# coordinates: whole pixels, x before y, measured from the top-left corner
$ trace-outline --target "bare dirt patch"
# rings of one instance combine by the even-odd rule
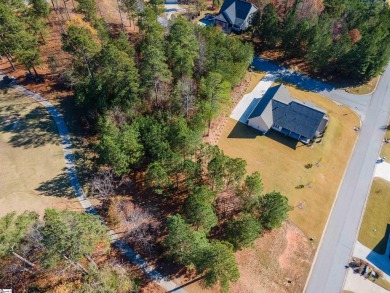
[[[244,293],[293,292],[302,292],[309,272],[312,259],[315,251],[314,247],[302,232],[297,227],[287,221],[282,227],[266,234],[262,237],[255,241],[254,247],[246,249],[236,253],[236,257],[240,272],[240,278],[237,283],[232,284],[231,293]],[[215,293],[219,292],[217,288],[206,289],[202,288],[199,280],[191,284],[191,279],[183,277],[177,280],[182,284],[190,283],[184,289],[192,293]]]

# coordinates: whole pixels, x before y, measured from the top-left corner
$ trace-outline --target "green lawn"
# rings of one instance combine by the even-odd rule
[[[61,146],[57,128],[48,111],[32,99],[11,88],[0,88],[0,217],[13,210],[20,213],[26,210],[36,211],[42,215],[45,208],[75,209],[79,208],[79,203],[71,198],[75,195],[69,184],[69,180],[65,171],[65,164],[63,151]]]
[[[389,237],[390,229],[390,182],[380,178],[375,178],[373,182],[360,230],[358,240],[364,245],[378,253],[384,254],[386,249],[386,245]]]
[[[348,107],[340,107],[330,100],[314,93],[301,91],[288,86],[288,88],[293,96],[304,101],[314,101],[318,106],[327,110],[330,117],[330,121],[322,142],[310,148],[278,133],[273,131],[264,136],[254,129],[230,119],[227,124],[218,144],[221,149],[229,156],[244,158],[248,164],[248,173],[260,171],[266,192],[274,190],[280,191],[289,198],[289,203],[295,208],[290,214],[290,219],[309,237],[320,238],[348,161],[357,136],[352,126],[359,125],[359,118]],[[312,164],[311,168],[304,168],[308,164]],[[303,189],[296,189],[300,185],[304,185]]]

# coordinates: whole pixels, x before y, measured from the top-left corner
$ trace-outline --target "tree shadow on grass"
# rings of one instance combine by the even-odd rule
[[[68,175],[65,169],[65,167],[63,171],[63,172],[59,174],[55,177],[45,182],[40,183],[40,185],[36,190],[42,194],[42,195],[60,197],[73,198],[75,197],[75,193],[73,189],[70,184]]]
[[[7,132],[12,133],[9,143],[14,147],[34,148],[49,144],[53,144],[60,145],[60,138],[56,126],[47,110],[42,107],[37,107],[33,109],[23,117],[18,117],[21,119],[14,119],[13,123],[7,124],[1,128],[1,132]]]

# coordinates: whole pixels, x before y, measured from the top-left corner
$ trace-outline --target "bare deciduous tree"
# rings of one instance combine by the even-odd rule
[[[181,100],[186,118],[189,118],[190,113],[193,108],[194,108],[195,100],[196,88],[196,84],[192,78],[188,77],[183,77],[179,80],[178,87],[181,94]]]
[[[109,113],[109,115],[111,119],[116,125],[120,127],[124,125],[128,122],[127,120],[126,113],[119,108],[121,107],[115,106],[114,106]]]
[[[124,238],[128,241],[133,245],[138,248],[144,253],[150,255],[155,251],[155,244],[153,235],[153,231],[157,230],[157,224],[154,220],[153,216],[149,212],[142,208],[134,205],[131,201],[124,201],[120,204],[120,208],[125,228],[125,233]]]
[[[97,173],[93,178],[90,184],[91,192],[93,196],[100,199],[104,201],[107,201],[114,193],[115,189],[115,185],[116,183],[114,177],[114,171],[110,169],[105,169],[107,170],[102,170]]]

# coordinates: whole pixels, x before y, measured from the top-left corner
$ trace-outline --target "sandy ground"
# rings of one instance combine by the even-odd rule
[[[81,209],[77,200],[67,198],[71,189],[66,178],[63,174],[65,164],[62,151],[56,133],[56,128],[47,111],[29,98],[22,96],[11,89],[0,89],[0,208],[0,217],[11,211],[23,212],[25,210],[32,210],[42,214],[45,208],[53,207],[63,209]]]
[[[230,293],[263,293],[276,292],[280,293],[287,292],[302,292],[307,276],[309,272],[312,259],[314,255],[314,247],[301,231],[297,227],[287,221],[282,227],[264,235],[256,241],[254,247],[245,249],[236,253],[236,257],[241,275],[239,280],[232,285]],[[215,293],[219,292],[217,287],[209,289],[202,288],[201,283],[198,281],[184,287],[189,293]],[[190,283],[192,280],[181,279],[181,284]]]

